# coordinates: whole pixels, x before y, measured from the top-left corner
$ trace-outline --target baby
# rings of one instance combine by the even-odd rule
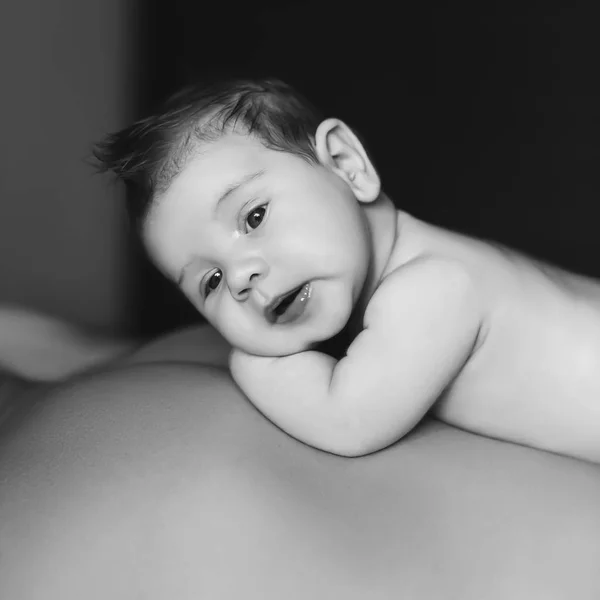
[[[129,206],[151,259],[234,348],[229,359],[232,376],[251,402],[269,419],[293,437],[319,449],[345,456],[360,456],[382,449],[402,438],[429,412],[443,421],[475,433],[600,463],[600,282],[539,262],[503,247],[436,227],[398,209],[382,190],[380,178],[359,138],[348,125],[336,118],[326,118],[286,84],[273,80],[234,80],[190,87],[168,101],[163,111],[109,137],[95,149],[103,169],[113,171],[129,188]]]

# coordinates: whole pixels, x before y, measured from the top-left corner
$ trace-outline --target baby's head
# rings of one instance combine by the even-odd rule
[[[362,144],[348,126],[336,119],[323,119],[316,109],[290,87],[276,80],[234,80],[190,87],[170,99],[161,112],[107,138],[95,151],[103,169],[112,171],[128,186],[128,205],[151,259],[232,345],[258,355],[283,355],[307,349],[337,334],[347,322],[365,284],[371,263],[372,243],[368,220],[368,206],[380,197],[380,180]]]

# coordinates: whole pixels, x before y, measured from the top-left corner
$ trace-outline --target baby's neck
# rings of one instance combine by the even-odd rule
[[[397,231],[397,211],[389,197],[382,192],[376,201],[365,205],[364,209],[370,231],[371,245],[371,261],[365,284],[354,311],[355,317],[360,324],[360,330],[362,330],[362,322],[366,308],[373,294],[385,275],[386,270],[396,243]]]

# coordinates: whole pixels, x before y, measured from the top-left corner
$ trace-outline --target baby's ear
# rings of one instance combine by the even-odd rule
[[[381,190],[380,179],[364,147],[350,127],[340,120],[331,118],[324,121],[319,125],[315,134],[315,145],[317,156],[321,164],[330,168],[349,185],[355,196],[361,202],[371,202],[377,199]]]

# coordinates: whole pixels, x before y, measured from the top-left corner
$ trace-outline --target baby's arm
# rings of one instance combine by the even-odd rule
[[[308,351],[286,357],[268,358],[249,355],[239,351],[231,352],[230,365],[233,377],[255,406],[268,418],[292,436],[312,446],[340,455],[355,456],[371,453],[395,442],[415,426],[461,369],[474,349],[481,323],[481,310],[468,273],[458,264],[439,258],[419,258],[398,269],[386,277],[374,295],[365,314],[365,327],[351,345],[346,356],[339,361],[319,352]]]

